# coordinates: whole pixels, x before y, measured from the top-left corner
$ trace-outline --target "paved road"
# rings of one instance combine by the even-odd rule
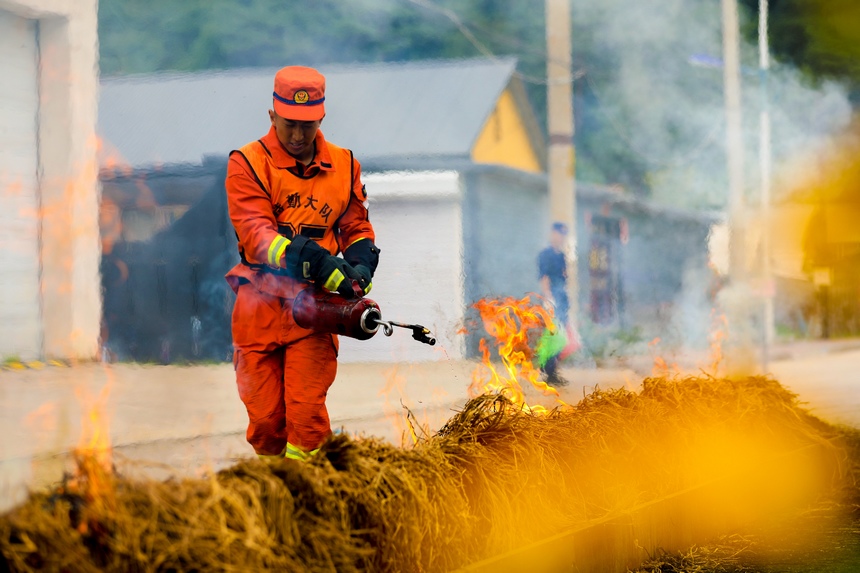
[[[806,354],[796,354],[793,358],[774,361],[770,369],[773,376],[789,389],[797,394],[806,407],[814,414],[828,422],[845,424],[860,428],[860,349],[835,347],[833,351],[824,354],[811,352]]]
[[[247,417],[237,394],[230,364],[192,367],[88,364],[65,368],[55,367],[17,372],[0,371],[0,512],[25,498],[28,488],[57,481],[70,466],[70,453],[84,438],[84,414],[100,403],[99,426],[106,424],[120,470],[130,474],[162,477],[172,472],[195,475],[212,468],[220,468],[253,453],[243,438]],[[328,401],[334,427],[354,434],[375,435],[399,445],[407,436],[403,420],[404,406],[410,409],[421,424],[437,430],[466,399],[475,363],[450,361],[395,366],[390,364],[342,364]],[[770,370],[785,385],[800,396],[816,414],[831,421],[860,426],[860,345],[803,345],[783,350]],[[558,398],[572,404],[596,386],[604,388],[626,386],[635,389],[650,370],[650,363],[640,361],[639,366],[595,369],[566,369],[565,374],[572,382]],[[529,391],[529,401],[552,406],[554,401]]]

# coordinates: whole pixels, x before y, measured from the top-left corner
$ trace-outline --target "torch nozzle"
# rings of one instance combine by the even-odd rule
[[[407,324],[391,321],[382,320],[381,318],[371,317],[375,324],[381,326],[385,335],[390,337],[393,333],[393,327],[398,327],[412,330],[412,338],[417,341],[433,346],[437,341],[432,335],[431,331],[422,325],[412,324]]]

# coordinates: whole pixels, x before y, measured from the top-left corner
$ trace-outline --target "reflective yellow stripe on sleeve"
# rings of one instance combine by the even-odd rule
[[[290,242],[290,240],[280,235],[278,235],[271,243],[268,250],[268,264],[273,267],[280,267],[280,260]]]
[[[344,274],[338,269],[337,269],[330,274],[330,275],[323,286],[330,291],[336,291],[338,287],[345,278]]]
[[[365,240],[370,240],[366,237],[361,237],[351,242],[344,250],[345,250],[352,246],[360,241]]]

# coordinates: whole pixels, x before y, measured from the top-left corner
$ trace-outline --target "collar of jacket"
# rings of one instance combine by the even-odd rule
[[[298,161],[285,150],[278,139],[274,126],[271,126],[269,131],[261,140],[268,151],[276,167],[282,169],[295,167]],[[327,171],[334,171],[329,149],[321,130],[318,130],[315,137],[316,154],[313,159],[310,165],[306,166],[305,169],[315,164],[319,165],[320,170]]]

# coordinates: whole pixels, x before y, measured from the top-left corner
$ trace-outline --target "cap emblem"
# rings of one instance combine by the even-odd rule
[[[293,99],[296,104],[304,104],[308,103],[309,99],[309,93],[305,90],[298,90],[295,94]]]

